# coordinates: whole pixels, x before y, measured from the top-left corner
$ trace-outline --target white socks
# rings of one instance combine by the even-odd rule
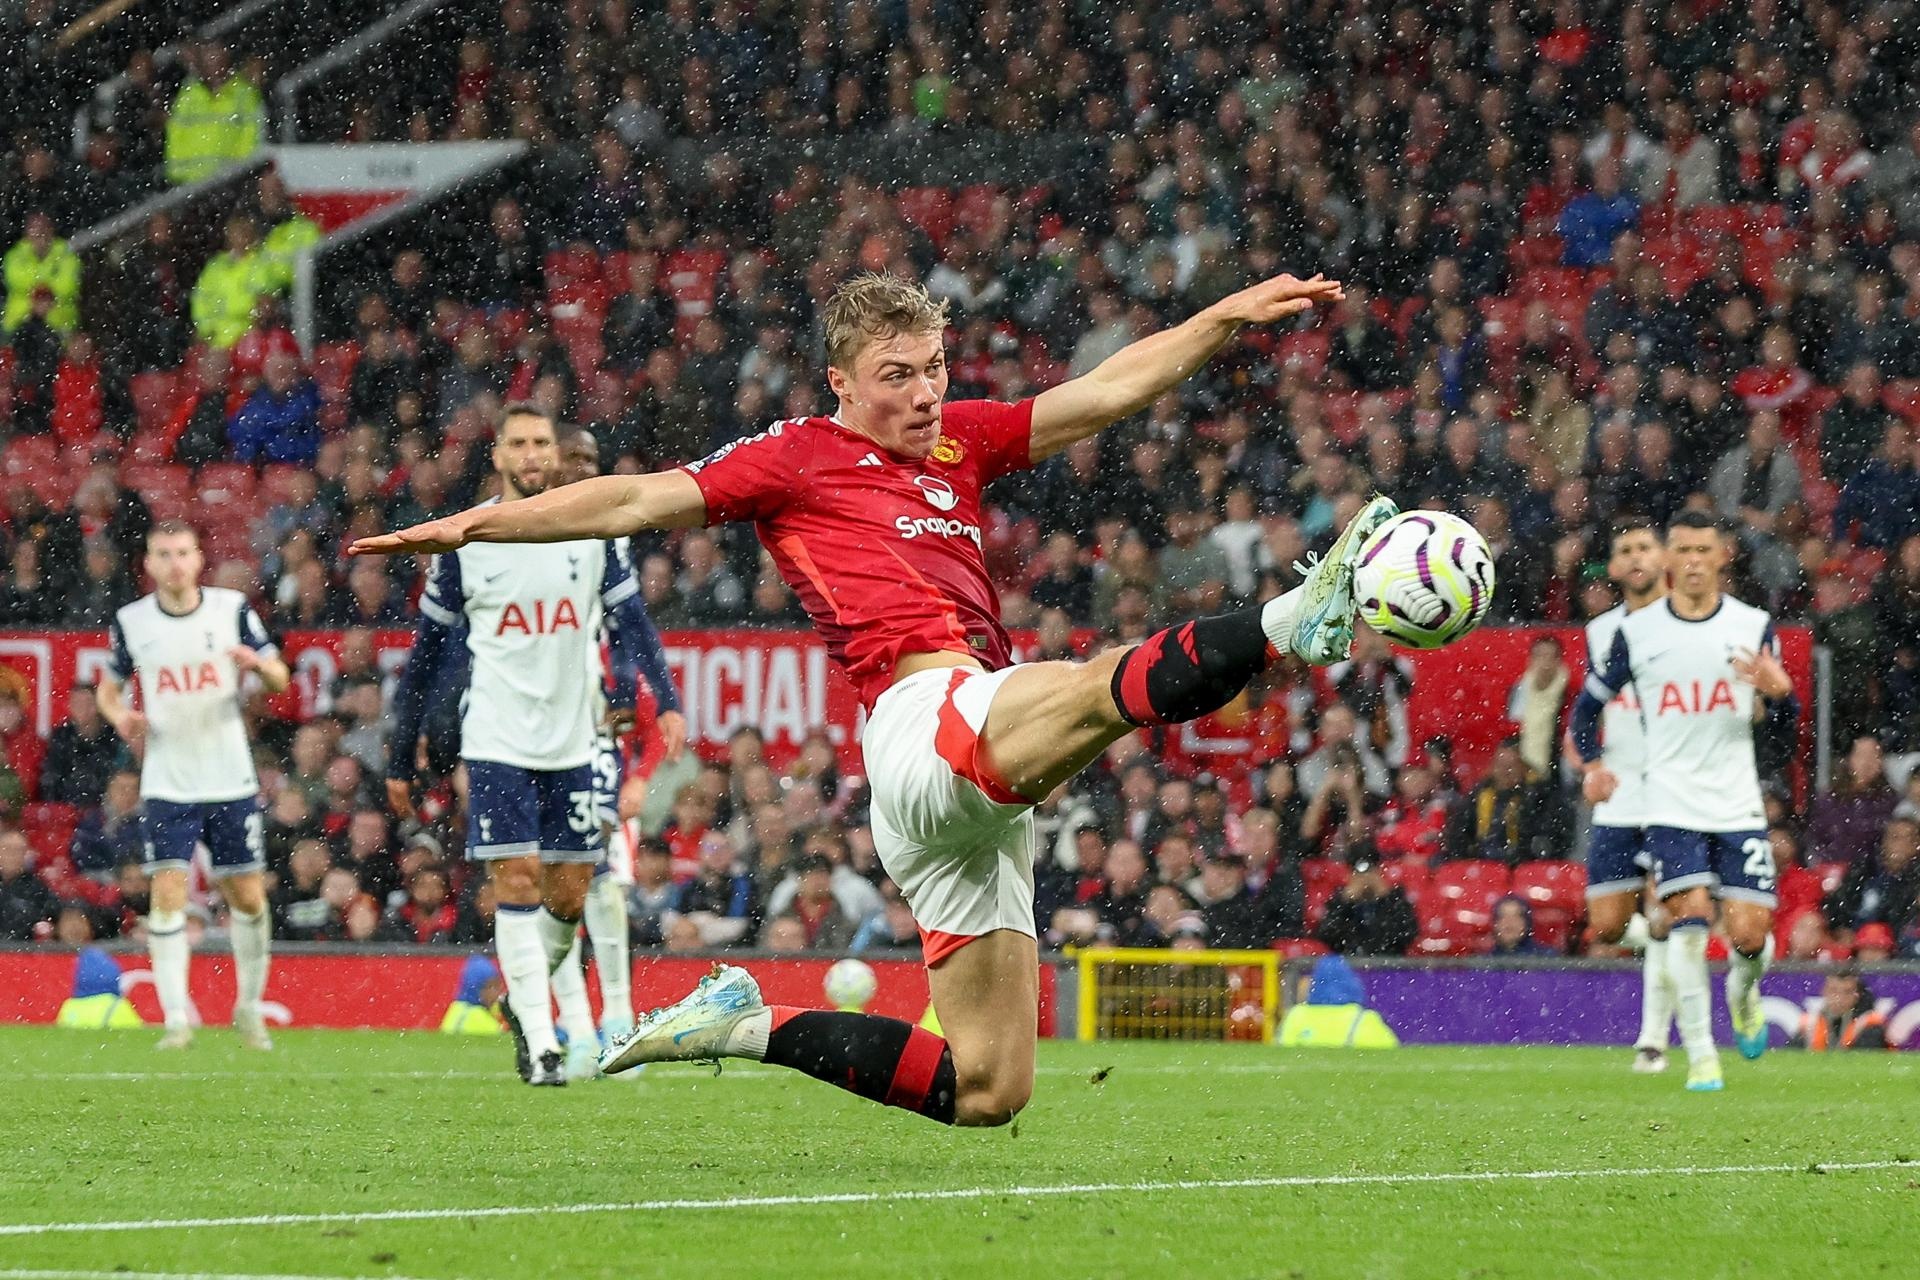
[[[1295,624],[1301,603],[1303,588],[1297,587],[1266,602],[1261,611],[1261,625],[1271,647],[1282,657],[1295,653],[1292,644]]]
[[[763,1061],[767,1052],[772,1020],[772,1009],[763,1006],[746,1017],[728,1033],[725,1049],[727,1055]]]
[[[541,908],[516,906],[502,903],[496,912],[496,953],[507,987],[508,999],[531,1054],[536,1059],[543,1053],[559,1049],[554,1027],[549,976],[551,968],[539,918],[546,914]]]
[[[268,977],[271,930],[269,913],[264,909],[250,916],[235,909],[230,912],[230,939],[235,961],[237,989],[236,1011],[257,1012]]]
[[[1711,1028],[1711,998],[1706,957],[1708,931],[1705,920],[1677,921],[1667,942],[1668,965],[1681,1041],[1691,1062],[1718,1060]]]
[[[186,931],[186,914],[182,911],[163,912],[153,911],[147,918],[147,940],[151,966],[166,1028],[170,1030],[190,1030],[192,1023],[192,1008],[188,993],[189,946]]]
[[[603,1004],[602,1023],[629,1029],[634,1021],[631,987],[631,971],[628,912],[622,886],[610,875],[602,874],[593,879],[585,901],[584,921],[594,954]]]
[[[1643,947],[1643,995],[1641,1028],[1634,1047],[1656,1049],[1664,1052],[1669,1044],[1669,1033],[1674,1014],[1674,988],[1669,969],[1668,940],[1648,937]],[[1645,919],[1636,915],[1635,920]]]
[[[1725,982],[1725,993],[1730,1008],[1737,1006],[1766,973],[1775,954],[1774,937],[1769,932],[1760,955],[1748,958],[1736,949],[1729,952],[1729,967]]]
[[[559,1010],[559,1023],[568,1036],[570,1044],[597,1044],[596,1027],[591,1013],[581,961],[576,925],[576,934],[571,948],[550,976],[550,986]]]
[[[547,957],[547,965],[550,972],[557,970],[574,946],[580,924],[578,919],[567,921],[551,913],[545,906],[541,906],[535,914],[540,939]]]

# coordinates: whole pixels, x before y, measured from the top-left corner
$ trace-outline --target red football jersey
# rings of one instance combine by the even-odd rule
[[[955,651],[973,655],[991,671],[1009,663],[1009,643],[983,557],[980,505],[983,489],[996,478],[1030,465],[1032,400],[1011,404],[964,400],[943,406],[940,437],[928,459],[902,459],[827,416],[783,421],[682,468],[696,480],[705,498],[707,524],[749,519],[835,659],[848,674],[868,708],[890,684],[899,658],[917,652]]]

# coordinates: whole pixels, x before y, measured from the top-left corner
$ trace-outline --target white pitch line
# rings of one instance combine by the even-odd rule
[[[0,1269],[0,1280],[413,1280],[409,1277],[393,1276],[372,1277],[306,1276],[277,1273],[213,1273],[195,1272],[185,1273],[81,1270],[72,1269]]]
[[[129,1072],[33,1072],[32,1079],[47,1080],[127,1082],[235,1078],[474,1080],[510,1080],[513,1074],[505,1068],[497,1071],[367,1070],[314,1071],[236,1070]],[[1119,1075],[1240,1075],[1259,1076],[1353,1069],[1355,1059],[1329,1057],[1317,1060],[1209,1065],[1201,1068],[1176,1063],[1118,1067]],[[1496,1062],[1470,1063],[1397,1062],[1378,1057],[1364,1062],[1366,1072],[1399,1071],[1426,1073],[1491,1073],[1540,1070],[1539,1063]],[[746,1063],[730,1065],[723,1078],[730,1080],[792,1080],[800,1078],[793,1072]],[[651,1069],[638,1079],[675,1080],[705,1080],[713,1077],[709,1069],[675,1064]],[[1036,1068],[1036,1075],[1048,1077],[1089,1076],[1095,1068],[1047,1066]]]
[[[620,1213],[651,1213],[866,1204],[892,1204],[1008,1198],[1027,1199],[1082,1195],[1134,1195],[1199,1190],[1271,1189],[1413,1185],[1802,1173],[1814,1168],[1827,1173],[1911,1168],[1914,1163],[1903,1159],[1871,1161],[1703,1166],[1296,1176],[1065,1184],[617,1202],[259,1215],[204,1218],[0,1224],[0,1237],[53,1233],[77,1234],[172,1229],[279,1226]]]

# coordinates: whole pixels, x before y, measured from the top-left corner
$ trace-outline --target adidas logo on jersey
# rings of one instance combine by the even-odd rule
[[[873,452],[869,452],[855,465],[860,466],[884,466],[884,461]]]

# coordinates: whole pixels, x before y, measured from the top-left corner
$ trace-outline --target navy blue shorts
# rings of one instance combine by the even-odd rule
[[[1646,830],[1646,850],[1652,861],[1661,899],[1697,887],[1708,887],[1716,897],[1772,907],[1776,905],[1776,875],[1771,846],[1765,831],[1759,829],[1731,832],[1694,832],[1676,828],[1655,826]]]
[[[596,863],[603,856],[603,838],[595,796],[591,765],[552,771],[531,770],[496,762],[467,760],[468,787],[467,856],[475,861],[538,855],[542,861]]]
[[[1645,882],[1651,862],[1645,853],[1645,829],[1595,825],[1591,827],[1587,859],[1588,879],[1586,895],[1589,899],[1627,892],[1639,893]]]
[[[183,803],[154,799],[145,799],[142,827],[148,869],[189,866],[197,844],[204,842],[209,850],[212,872],[217,879],[264,869],[264,818],[257,796],[239,800],[207,803]]]

